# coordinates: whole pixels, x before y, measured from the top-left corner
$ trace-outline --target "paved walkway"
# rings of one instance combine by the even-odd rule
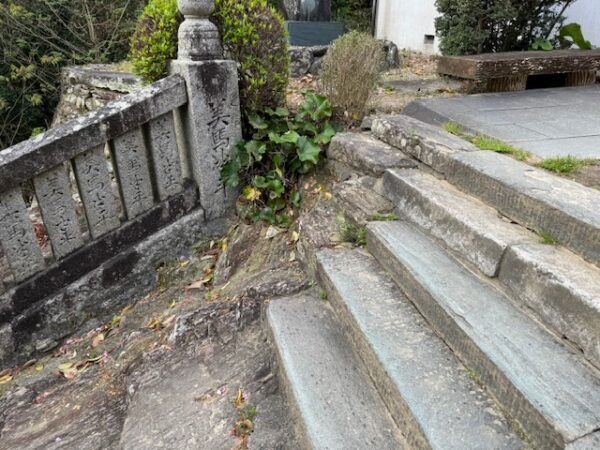
[[[458,122],[465,130],[497,138],[529,151],[543,158],[557,156],[572,155],[584,158],[600,159],[600,83],[594,86],[530,90],[521,92],[482,94],[460,97],[420,100],[406,107],[404,113],[429,123],[440,124],[447,121]]]

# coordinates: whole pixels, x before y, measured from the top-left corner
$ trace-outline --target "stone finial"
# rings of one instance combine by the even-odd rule
[[[180,12],[184,15],[185,19],[179,29],[179,37],[178,60],[184,60],[201,61],[223,59],[223,51],[218,30],[216,26],[209,20],[209,18],[214,9],[214,0],[178,0],[178,5]]]

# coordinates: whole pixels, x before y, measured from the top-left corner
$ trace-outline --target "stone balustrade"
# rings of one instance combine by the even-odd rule
[[[51,317],[40,314],[40,306],[108,262],[116,261],[117,273],[104,270],[102,285],[126,282],[128,273],[140,264],[136,261],[124,263],[119,258],[131,248],[155,235],[166,227],[185,222],[185,215],[191,215],[207,223],[228,215],[232,211],[233,199],[221,182],[220,171],[241,136],[240,113],[236,64],[222,59],[222,50],[217,29],[208,19],[214,2],[206,0],[179,0],[179,6],[185,17],[179,33],[179,57],[173,62],[170,76],[110,103],[98,110],[52,129],[45,133],[0,152],[0,255],[8,261],[9,273],[0,273],[0,362],[10,360],[12,354],[31,353],[32,344],[24,350],[11,334],[21,337],[34,330],[38,339],[45,336],[44,327],[50,328]],[[40,215],[34,215],[25,193],[31,190]],[[198,225],[191,225],[189,232],[190,237],[199,230]],[[102,299],[97,291],[87,296]],[[52,339],[61,338],[49,331]]]

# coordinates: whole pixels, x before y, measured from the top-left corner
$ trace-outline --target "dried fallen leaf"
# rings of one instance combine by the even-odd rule
[[[1,377],[0,378],[0,385],[3,385],[8,383],[13,380],[13,376],[11,374],[7,374]]]
[[[35,370],[38,372],[42,372],[40,371],[44,370],[44,366],[43,364],[39,364],[37,366],[36,364]]]
[[[295,243],[299,241],[300,236],[299,232],[295,231],[293,231],[292,234],[292,242]]]
[[[63,372],[72,368],[75,365],[71,362],[67,362],[67,363],[60,364],[57,369],[61,372]]]
[[[37,359],[33,359],[28,361],[22,366],[21,370],[25,370],[33,366],[37,363]]]
[[[233,403],[236,408],[240,408],[241,406],[245,401],[244,394],[241,387],[240,387],[236,396]]]
[[[94,337],[94,338],[92,341],[92,347],[95,348],[101,344],[105,339],[105,335],[102,333]]]
[[[151,329],[154,330],[158,330],[162,328],[161,322],[160,318],[157,318],[155,317],[151,319],[146,326],[146,327]]]
[[[124,315],[132,309],[133,305],[128,305],[122,309],[121,314],[122,315]]]
[[[78,371],[76,368],[72,368],[62,372],[62,373],[65,378],[69,380],[70,380],[74,379],[77,375]]]

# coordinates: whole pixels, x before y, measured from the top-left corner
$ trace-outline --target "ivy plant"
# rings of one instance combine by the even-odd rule
[[[254,114],[249,117],[249,123],[252,129],[252,138],[239,143],[236,147],[235,156],[223,167],[222,176],[226,185],[233,188],[243,186],[238,203],[238,211],[242,218],[249,219],[254,221],[261,220],[273,225],[286,226],[291,222],[295,209],[300,205],[301,196],[297,184],[300,176],[309,172],[319,163],[323,150],[330,142],[336,132],[331,121],[332,109],[328,99],[313,92],[304,92],[304,100],[295,116],[286,108],[266,109],[263,114]]]

